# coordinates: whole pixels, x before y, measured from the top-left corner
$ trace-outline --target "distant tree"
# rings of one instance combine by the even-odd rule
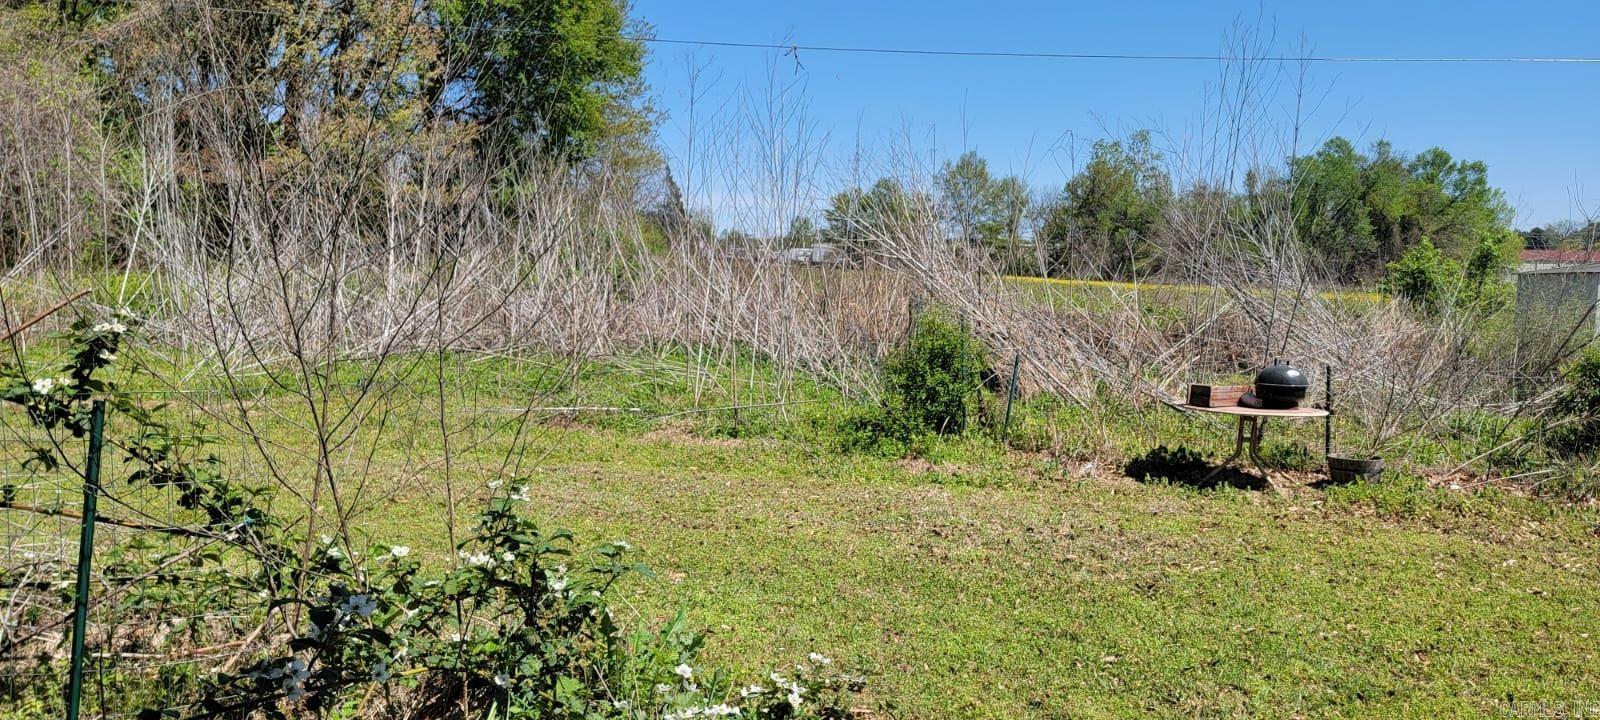
[[[1313,250],[1334,278],[1346,281],[1369,279],[1426,238],[1439,252],[1457,262],[1464,262],[1486,242],[1499,245],[1510,237],[1511,210],[1502,193],[1488,184],[1486,166],[1483,162],[1455,160],[1443,150],[1435,147],[1410,158],[1396,152],[1388,141],[1375,142],[1369,155],[1359,153],[1347,139],[1335,137],[1313,154],[1292,161],[1289,182],[1297,231],[1303,243]]]
[[[798,216],[791,220],[784,242],[786,247],[808,247],[817,244],[820,234],[815,223],[810,217]]]
[[[1383,283],[1384,291],[1409,301],[1425,312],[1432,314],[1442,309],[1453,289],[1452,285],[1460,280],[1461,270],[1459,265],[1445,256],[1429,239],[1424,238],[1397,261],[1388,264]]]
[[[941,219],[949,235],[968,244],[999,250],[1015,247],[1029,202],[1027,189],[1020,179],[1012,176],[997,179],[990,174],[986,161],[974,151],[967,151],[952,163],[946,163],[939,176]]]
[[[443,110],[476,121],[496,121],[511,141],[571,157],[586,158],[598,152],[607,138],[630,137],[648,132],[654,115],[646,102],[642,71],[646,50],[641,37],[648,29],[629,17],[629,0],[435,0],[449,70],[437,91]]]
[[[650,186],[648,198],[644,204],[643,217],[658,229],[665,240],[670,241],[680,237],[690,228],[690,217],[680,189],[669,166],[663,165],[659,173],[655,175]]]
[[[895,179],[886,177],[878,180],[869,189],[851,188],[834,195],[824,213],[826,226],[821,236],[829,243],[858,247],[875,245],[886,236],[905,226],[912,218],[912,212],[916,204],[925,203],[928,199],[911,194]]]
[[[1154,270],[1155,252],[1149,240],[1158,227],[1172,192],[1169,178],[1161,168],[1162,156],[1152,147],[1148,131],[1138,131],[1125,140],[1098,140],[1085,168],[1068,181],[1060,198],[1045,210],[1039,240],[1046,244],[1052,265],[1068,268],[1077,263],[1090,262],[1099,272],[1114,277],[1128,277]]]
[[[1366,182],[1363,176],[1366,160],[1345,138],[1332,138],[1315,154],[1296,159],[1291,167],[1292,207],[1299,236],[1340,279],[1349,280],[1359,276],[1376,253],[1377,246],[1366,196]]]

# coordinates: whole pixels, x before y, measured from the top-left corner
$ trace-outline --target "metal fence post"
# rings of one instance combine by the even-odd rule
[[[1325,418],[1324,433],[1325,457],[1331,455],[1331,450],[1333,399],[1333,386],[1331,365],[1325,365],[1325,393],[1324,408],[1329,413]]]
[[[1018,387],[1018,376],[1020,365],[1020,350],[1015,351],[1004,412],[1003,427],[1001,440],[1003,445],[1008,442],[1009,434],[1009,426],[1011,419],[1012,406]]]
[[[85,467],[85,483],[83,489],[83,506],[73,624],[70,683],[68,693],[67,720],[78,720],[82,698],[89,585],[93,546],[103,438],[104,412],[104,400],[96,400],[92,407],[89,443]]]

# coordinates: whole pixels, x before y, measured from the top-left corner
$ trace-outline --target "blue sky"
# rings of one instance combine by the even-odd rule
[[[634,11],[667,39],[974,50],[1217,55],[1236,19],[1276,34],[1278,52],[1296,54],[1303,34],[1315,55],[1331,56],[1600,56],[1600,2],[1180,2],[994,2],[637,0]],[[801,51],[799,68],[773,51],[653,44],[647,76],[669,121],[662,137],[669,155],[681,162],[687,155],[688,65],[703,66],[701,116],[739,96],[769,87],[768,74],[804,87],[810,119],[826,142],[823,154],[837,165],[859,144],[872,148],[909,133],[920,150],[941,160],[973,148],[989,159],[992,170],[1017,173],[1041,189],[1060,185],[1082,159],[1087,142],[1139,127],[1163,128],[1170,142],[1181,142],[1207,107],[1207,86],[1218,81],[1217,63],[861,55]],[[1491,177],[1517,208],[1521,228],[1579,216],[1579,203],[1593,215],[1600,206],[1600,65],[1325,63],[1310,67],[1304,137],[1314,140],[1340,133],[1364,145],[1381,138],[1412,154],[1435,144],[1460,157],[1486,161]],[[1266,113],[1280,129],[1292,115],[1292,67]]]

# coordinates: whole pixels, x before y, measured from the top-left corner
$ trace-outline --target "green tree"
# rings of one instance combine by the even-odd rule
[[[1022,221],[1027,211],[1029,200],[1026,187],[1015,175],[997,179],[990,174],[986,161],[974,151],[967,151],[955,161],[946,163],[939,176],[939,188],[941,195],[941,217],[949,236],[975,246],[986,247],[997,251],[1016,247],[1020,234]]]
[[[1172,192],[1169,178],[1161,166],[1162,156],[1152,147],[1148,131],[1138,131],[1125,140],[1104,140],[1095,142],[1091,159],[1082,171],[1069,180],[1060,199],[1046,208],[1039,240],[1045,243],[1053,266],[1063,267],[1075,259],[1093,262],[1103,274],[1114,277],[1129,277],[1155,270],[1155,251],[1149,240],[1159,226]]]
[[[1459,264],[1448,258],[1425,237],[1397,261],[1388,264],[1383,284],[1384,290],[1409,301],[1425,312],[1436,313],[1443,309],[1451,298],[1461,277],[1461,268]]]
[[[886,177],[878,180],[868,189],[851,188],[834,195],[824,213],[826,227],[822,233],[823,240],[834,244],[859,247],[876,245],[911,222],[913,210],[929,200],[925,197],[907,191],[896,179]]]
[[[497,122],[510,141],[581,159],[595,155],[607,138],[632,137],[648,132],[655,115],[644,99],[642,71],[646,50],[641,38],[648,29],[629,17],[629,0],[436,0],[446,62],[457,68],[443,79],[437,91],[444,109],[477,122]]]
[[[819,233],[813,220],[805,216],[796,216],[791,221],[784,239],[785,246],[791,248],[814,246],[819,238]]]
[[[1501,243],[1510,235],[1511,210],[1502,193],[1488,184],[1487,168],[1482,162],[1457,160],[1438,147],[1408,158],[1385,141],[1375,142],[1369,155],[1360,153],[1347,139],[1335,137],[1314,154],[1292,160],[1290,170],[1291,205],[1300,240],[1315,253],[1332,277],[1347,282],[1369,279],[1427,238],[1445,256],[1464,263],[1486,243]]]
[[[1366,199],[1363,172],[1367,160],[1345,138],[1332,138],[1315,154],[1297,159],[1291,167],[1292,210],[1301,240],[1313,249],[1339,279],[1351,280],[1365,260],[1376,252],[1376,242]]]

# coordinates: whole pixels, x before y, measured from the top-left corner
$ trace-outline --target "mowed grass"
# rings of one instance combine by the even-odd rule
[[[653,430],[562,426],[544,435],[542,459],[529,470],[530,512],[593,543],[624,537],[641,549],[657,577],[632,583],[625,597],[647,623],[663,620],[684,603],[710,632],[709,657],[754,678],[818,650],[870,676],[869,705],[892,710],[893,717],[1474,717],[1492,714],[1505,699],[1571,701],[1600,697],[1600,673],[1594,673],[1600,629],[1594,515],[1501,496],[1467,496],[1405,483],[1284,496],[1233,490],[1207,492],[1099,475],[1074,479],[1039,457],[982,452],[980,463],[942,465],[845,455],[799,440],[702,438],[679,426]],[[407,480],[361,522],[376,539],[412,545],[441,560],[448,555],[439,485]]]
[[[425,368],[376,412],[337,459],[345,502],[358,502],[357,533],[374,542],[407,545],[437,567],[455,552],[447,531],[446,472],[457,502],[458,533],[491,491],[486,485],[507,467],[530,486],[527,511],[549,526],[573,529],[582,547],[625,538],[642,552],[653,578],[635,578],[620,596],[643,624],[662,623],[682,606],[709,633],[708,659],[753,681],[818,651],[867,676],[870,689],[859,705],[898,718],[1290,717],[1493,717],[1506,702],[1585,703],[1600,698],[1600,603],[1595,602],[1598,513],[1494,492],[1449,492],[1402,475],[1381,483],[1283,494],[1229,489],[1200,491],[1121,478],[1116,463],[1007,451],[979,437],[923,444],[916,460],[839,453],[830,441],[829,421],[850,407],[832,391],[802,383],[793,406],[738,414],[707,411],[651,420],[636,413],[590,413],[518,429],[526,404],[645,407],[644,415],[674,415],[693,400],[699,381],[676,356],[552,370],[549,363],[487,363],[452,357],[447,403],[453,461],[447,467],[436,427],[437,397]],[[1223,451],[1231,430],[1159,408],[1149,415],[1130,412],[1109,430],[1127,454],[1162,441]],[[311,478],[309,432],[298,399],[269,393],[251,407],[287,478]],[[225,428],[213,427],[232,473],[247,480],[266,471]],[[1014,436],[1081,421],[1069,410],[1046,416],[1030,406]],[[751,380],[739,402],[767,402],[766,370],[753,366],[738,376]],[[1281,443],[1314,441],[1315,426],[1275,430]],[[732,404],[726,388],[699,397],[704,407]],[[292,514],[293,497],[276,506]]]

